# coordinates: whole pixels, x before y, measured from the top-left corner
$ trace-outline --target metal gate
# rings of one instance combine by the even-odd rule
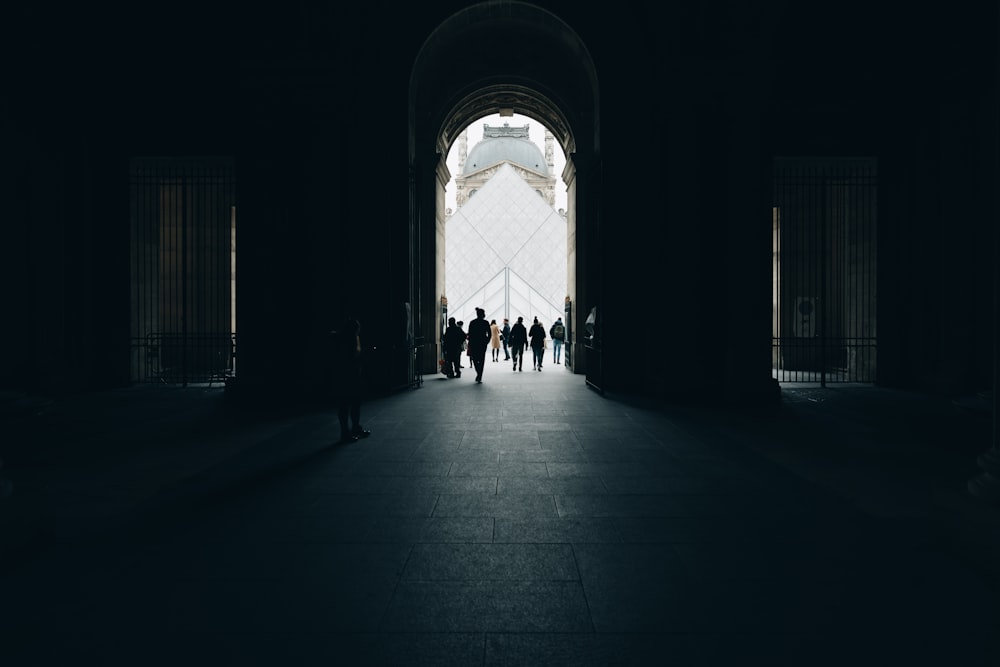
[[[223,381],[235,374],[235,180],[232,160],[228,158],[135,158],[130,164],[131,274],[131,381],[181,384]]]
[[[873,383],[876,376],[876,246],[877,175],[875,158],[782,158],[774,158],[772,228],[773,270],[772,353],[773,376],[781,382],[842,382]]]

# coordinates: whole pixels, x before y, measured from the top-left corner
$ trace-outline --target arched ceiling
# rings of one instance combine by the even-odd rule
[[[431,151],[445,156],[461,130],[477,118],[506,110],[533,118],[550,130],[567,155],[580,151],[597,152],[599,147],[599,98],[596,71],[588,52],[578,35],[563,21],[547,10],[528,3],[493,0],[465,8],[444,21],[428,38],[418,54],[411,73],[409,96],[411,165],[419,156]]]

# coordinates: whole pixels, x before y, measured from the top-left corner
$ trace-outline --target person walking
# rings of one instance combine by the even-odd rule
[[[492,352],[492,362],[499,362],[499,353],[501,345],[500,336],[500,331],[495,319],[490,322],[491,337],[490,344]]]
[[[510,331],[511,331],[508,318],[503,318],[503,326],[501,330],[501,340],[505,356],[505,361],[510,361],[509,345]]]
[[[333,334],[336,391],[338,399],[338,415],[341,433],[339,444],[346,444],[370,436],[370,432],[362,427],[360,420],[362,387],[363,383],[360,334],[361,326],[359,321],[349,314]]]
[[[561,364],[561,353],[562,347],[565,337],[565,329],[560,316],[555,322],[550,329],[549,334],[552,340],[553,346],[553,360],[555,364]]]
[[[465,354],[467,349],[467,340],[463,338],[460,348],[460,353],[458,359],[458,368],[462,368],[466,367],[462,364],[462,358]],[[458,321],[455,323],[465,336],[464,324],[464,321]]]
[[[473,366],[476,371],[476,383],[482,383],[486,352],[490,343],[492,331],[490,325],[485,318],[485,309],[476,307],[475,311],[477,316],[469,325],[468,336],[469,355]]]
[[[527,343],[527,330],[523,323],[523,317],[518,317],[516,322],[510,330],[510,347],[514,371],[523,371],[523,358],[525,347]]]
[[[442,347],[445,363],[445,373],[448,378],[461,378],[461,370],[460,362],[463,345],[465,341],[465,335],[456,322],[454,317],[450,317],[448,321],[448,326],[442,338]]]
[[[544,348],[546,336],[545,330],[536,316],[528,333],[533,355],[533,370],[541,371],[544,354]]]

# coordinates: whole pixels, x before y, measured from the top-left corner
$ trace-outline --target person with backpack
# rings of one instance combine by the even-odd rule
[[[554,363],[559,364],[561,363],[561,351],[563,343],[565,339],[565,329],[560,316],[555,322],[550,329],[549,333],[553,343],[553,357]]]

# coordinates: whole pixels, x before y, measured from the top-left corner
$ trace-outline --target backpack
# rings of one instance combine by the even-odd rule
[[[553,328],[552,333],[552,338],[561,340],[564,338],[565,332],[564,326],[560,324],[556,324]]]

